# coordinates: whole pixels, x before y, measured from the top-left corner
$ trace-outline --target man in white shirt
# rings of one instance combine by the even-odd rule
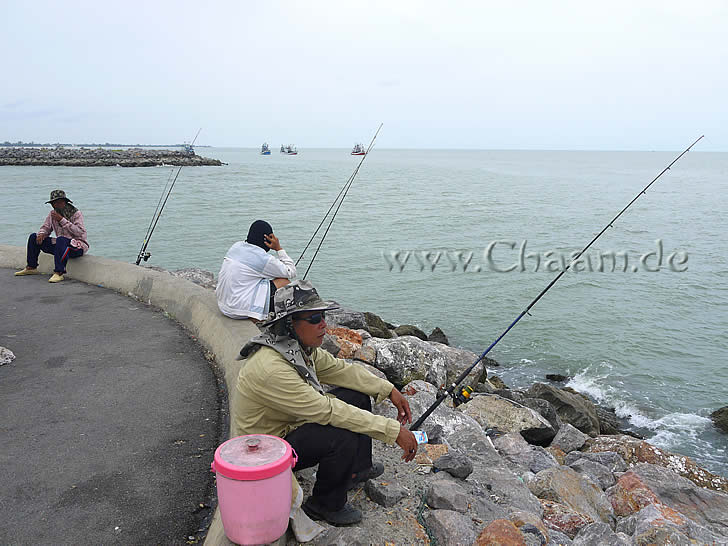
[[[293,261],[282,248],[269,223],[257,219],[250,227],[246,241],[238,241],[230,248],[225,257],[219,274],[216,292],[219,310],[226,316],[236,319],[250,318],[255,321],[266,319],[272,307],[271,302],[276,289],[288,284],[296,275],[296,269]],[[267,254],[270,249],[276,251],[277,257]]]

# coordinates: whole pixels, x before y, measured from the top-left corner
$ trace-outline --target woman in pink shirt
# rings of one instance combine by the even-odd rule
[[[72,203],[63,190],[53,190],[48,201],[53,208],[36,234],[32,233],[29,237],[27,247],[27,267],[14,274],[20,276],[38,274],[38,258],[41,251],[54,255],[54,273],[48,281],[54,283],[62,281],[66,272],[67,259],[81,257],[89,248],[82,213]],[[56,238],[48,237],[52,232],[56,234]]]

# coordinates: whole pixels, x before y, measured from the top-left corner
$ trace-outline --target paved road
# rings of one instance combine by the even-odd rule
[[[49,284],[47,275],[14,277],[9,269],[0,269],[0,346],[10,349],[17,358],[0,369],[0,544],[129,544],[185,544],[189,536],[195,534],[209,510],[198,507],[208,502],[213,487],[209,464],[218,441],[219,407],[215,378],[200,348],[180,327],[157,310],[108,290],[67,279],[63,283]]]

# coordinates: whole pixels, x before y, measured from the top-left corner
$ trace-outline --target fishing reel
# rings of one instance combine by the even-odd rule
[[[141,253],[139,257],[140,258],[144,260],[146,262],[151,257],[151,253],[147,251],[148,252]]]
[[[455,408],[462,404],[469,402],[472,398],[473,389],[469,386],[465,385],[467,386],[462,387],[459,392],[454,392],[452,395],[454,406]]]

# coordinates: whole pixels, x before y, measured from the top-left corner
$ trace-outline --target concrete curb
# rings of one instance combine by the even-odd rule
[[[220,313],[214,293],[182,278],[131,264],[89,255],[77,259],[69,260],[67,277],[86,283],[113,290],[160,308],[194,334],[202,345],[214,354],[218,366],[223,370],[228,392],[233,393],[241,363],[236,359],[242,346],[260,331],[250,321],[229,319]],[[26,264],[26,248],[7,245],[0,245],[0,267],[22,269]],[[220,518],[217,509],[204,544],[216,546],[232,544],[224,535]],[[39,260],[39,271],[51,275],[53,267],[53,257],[42,253]]]

